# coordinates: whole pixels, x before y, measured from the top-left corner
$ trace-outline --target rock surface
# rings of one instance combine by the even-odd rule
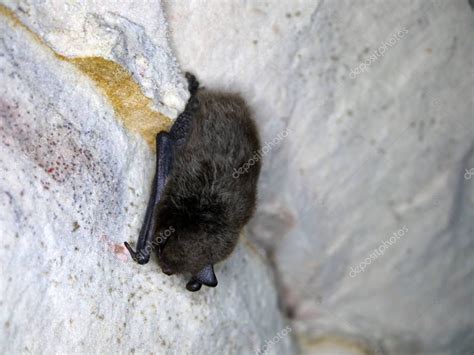
[[[464,178],[474,167],[474,65],[474,13],[467,0],[445,1],[339,1],[221,2],[215,1],[165,2],[175,51],[184,68],[193,69],[205,85],[243,92],[257,115],[264,142],[271,143],[284,129],[289,129],[288,137],[273,144],[265,157],[260,189],[260,206],[251,228],[252,234],[273,258],[278,272],[282,295],[305,350],[309,353],[342,353],[341,346],[349,353],[412,354],[471,354],[474,348],[474,281],[473,262],[474,178]]]
[[[57,53],[67,57],[100,57],[116,62],[125,68],[140,86],[143,93],[154,102],[156,108],[167,115],[174,118],[184,108],[188,95],[182,76],[168,44],[168,31],[160,1],[156,0],[134,1],[94,0],[76,1],[48,0],[39,2],[35,0],[6,0],[2,1],[15,12],[16,16],[33,31],[41,37],[43,41]]]
[[[169,125],[170,120],[153,110],[153,102],[168,92],[176,101],[163,101],[170,111],[179,109],[178,101],[186,98],[176,76],[175,65],[168,49],[150,45],[135,27],[127,28],[133,22],[141,28],[147,28],[147,18],[137,18],[137,11],[144,13],[150,9],[143,5],[139,11],[132,5],[108,9],[115,15],[107,15],[90,8],[87,13],[80,4],[75,18],[60,7],[44,8],[29,1],[20,1],[21,5],[8,1],[15,14],[5,7],[0,7],[0,177],[0,269],[0,353],[203,353],[254,353],[286,326],[277,306],[277,298],[270,268],[244,239],[231,258],[215,268],[220,283],[216,289],[205,288],[196,294],[185,291],[186,278],[178,276],[168,277],[161,273],[155,261],[141,267],[131,261],[123,246],[123,240],[135,240],[143,217],[154,164],[147,134]],[[157,65],[142,77],[126,74],[134,72],[132,56],[141,49],[151,62],[158,57]],[[83,27],[91,37],[83,38],[77,34],[84,18],[105,21],[113,28],[110,42],[104,41],[104,28]],[[267,353],[292,353],[293,349],[290,335],[271,345]],[[157,22],[156,34],[164,37],[165,25],[158,2],[152,3],[159,8],[148,18]],[[31,31],[15,19],[16,14],[25,19]],[[112,42],[125,45],[112,48],[113,56],[106,55]],[[120,17],[130,9],[130,17]],[[124,52],[113,52],[118,49],[129,48]],[[69,59],[64,56],[78,56],[82,58]],[[109,59],[115,60],[126,68],[113,63]]]

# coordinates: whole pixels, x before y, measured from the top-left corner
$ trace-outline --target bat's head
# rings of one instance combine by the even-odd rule
[[[201,221],[191,223],[189,222],[171,227],[175,230],[166,239],[156,250],[159,264],[163,272],[168,275],[188,272],[194,275],[208,265],[212,265],[224,259],[230,255],[238,241],[238,232],[229,230],[229,228],[212,223],[203,225]],[[166,233],[166,230],[162,230],[160,234]]]

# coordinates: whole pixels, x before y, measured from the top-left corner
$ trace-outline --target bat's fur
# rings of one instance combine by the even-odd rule
[[[252,158],[260,148],[260,142],[257,130],[248,108],[242,98],[235,94],[220,93],[199,89],[195,95],[192,123],[187,140],[176,147],[171,173],[159,205],[157,235],[172,226],[175,230],[166,242],[158,258],[161,268],[169,273],[197,272],[207,265],[216,263],[226,258],[232,252],[238,241],[240,231],[252,215],[256,205],[257,182],[261,167],[259,160],[245,173],[235,177],[233,173]]]

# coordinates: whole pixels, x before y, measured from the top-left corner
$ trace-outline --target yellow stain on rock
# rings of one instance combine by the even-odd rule
[[[139,133],[145,140],[153,151],[155,148],[155,137],[157,132],[169,129],[172,123],[171,119],[154,110],[152,100],[144,95],[141,90],[139,85],[135,82],[132,76],[120,65],[110,60],[105,59],[101,57],[90,57],[68,58],[57,53],[45,43],[36,33],[32,31],[18,19],[14,12],[0,3],[0,13],[11,21],[13,26],[20,27],[32,35],[34,40],[49,49],[58,59],[72,64],[83,73],[89,77],[104,94],[114,109],[118,118],[121,119],[125,127],[130,131]]]
[[[129,130],[140,134],[154,150],[155,144],[155,137],[157,132],[170,129],[171,119],[152,109],[152,100],[143,95],[138,84],[133,79],[131,75],[117,63],[100,57],[84,57],[82,58],[66,58],[67,61],[73,64],[92,79],[101,90],[105,93],[115,110],[118,116]]]
[[[331,353],[337,354],[341,353],[353,355],[374,355],[376,352],[360,342],[354,339],[345,339],[341,337],[328,335],[315,339],[309,339],[301,335],[297,337],[303,349],[308,349],[309,352],[318,354],[319,353],[327,354]]]

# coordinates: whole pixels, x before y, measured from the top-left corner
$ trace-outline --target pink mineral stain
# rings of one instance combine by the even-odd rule
[[[104,243],[106,247],[106,249],[110,252],[117,258],[123,262],[128,262],[129,258],[126,250],[124,246],[120,244],[115,243],[111,241],[109,237],[105,235],[100,236],[100,241]]]

